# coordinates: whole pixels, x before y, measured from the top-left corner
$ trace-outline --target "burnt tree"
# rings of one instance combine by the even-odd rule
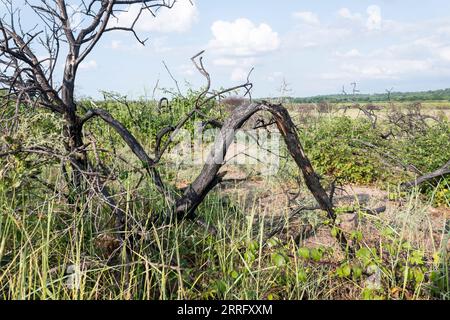
[[[62,155],[43,147],[1,151],[0,157],[21,152],[38,154],[61,159],[71,168],[70,173],[62,166],[69,186],[77,194],[95,189],[113,211],[116,227],[120,232],[126,229],[127,213],[117,206],[105,183],[100,183],[94,167],[90,166],[89,156],[84,139],[84,125],[96,117],[114,129],[141,162],[156,188],[170,204],[170,208],[163,214],[168,218],[195,218],[195,211],[205,197],[223,178],[219,171],[224,163],[224,158],[237,130],[257,112],[269,112],[282,135],[290,153],[304,177],[307,186],[319,204],[320,209],[326,211],[330,219],[334,221],[335,216],[330,195],[325,192],[304,151],[289,113],[282,105],[251,101],[251,84],[248,77],[244,84],[218,91],[211,90],[210,76],[203,64],[202,51],[190,59],[206,81],[206,87],[199,94],[191,110],[177,122],[161,130],[157,135],[157,143],[153,156],[149,155],[128,129],[108,112],[96,106],[85,112],[81,112],[75,96],[78,69],[105,34],[114,31],[124,31],[132,33],[140,43],[144,44],[135,31],[135,26],[144,11],[148,10],[153,13],[163,7],[172,8],[176,1],[143,0],[98,0],[82,1],[78,13],[84,17],[82,24],[74,27],[66,0],[45,1],[26,1],[27,6],[41,19],[43,27],[33,26],[24,31],[20,18],[21,13],[11,0],[2,0],[7,14],[0,19],[0,89],[4,92],[2,106],[16,105],[16,114],[20,105],[29,108],[44,108],[64,119],[64,132],[66,153]],[[158,169],[162,156],[173,142],[176,134],[193,116],[200,116],[208,123],[221,128],[209,156],[200,173],[179,198],[175,196],[164,183]],[[216,119],[211,119],[202,111],[205,105],[239,89],[243,89],[250,102],[246,102],[237,107],[223,123]],[[118,12],[126,10],[129,5],[140,5],[140,9],[132,24],[126,27],[111,26],[110,22]],[[64,71],[60,76],[61,84],[57,86],[56,67],[62,52],[67,52],[64,57]],[[48,52],[47,57],[41,59],[32,48],[38,44]],[[345,237],[340,232],[338,237],[342,245],[346,246]],[[169,103],[167,99],[162,99],[160,109],[163,102]]]
[[[83,123],[75,96],[75,87],[79,68],[95,47],[105,33],[116,31],[132,32],[140,43],[144,44],[146,40],[141,40],[135,31],[134,27],[143,12],[147,10],[152,12],[164,7],[171,8],[177,1],[143,0],[82,0],[76,14],[82,15],[82,23],[75,25],[72,20],[73,10],[65,0],[46,1],[46,0],[26,1],[26,9],[32,11],[42,21],[38,25],[30,26],[25,30],[21,20],[21,8],[11,0],[2,0],[6,13],[0,20],[0,64],[2,71],[0,78],[1,88],[6,92],[4,106],[12,100],[19,104],[48,109],[64,118],[65,122],[66,149],[71,158],[72,175],[71,182],[74,188],[80,188],[82,184],[82,178],[80,172],[87,170],[88,161],[86,153],[83,149],[84,144],[83,135]],[[118,12],[125,10],[131,5],[141,5],[140,9],[133,22],[130,26],[115,26],[110,22]],[[61,76],[55,75],[57,63],[60,59],[64,59],[64,69]],[[47,52],[46,57],[40,58],[32,46],[38,46]],[[62,83],[58,87],[56,79]]]

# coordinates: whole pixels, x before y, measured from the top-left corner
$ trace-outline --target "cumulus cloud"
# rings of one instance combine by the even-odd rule
[[[190,29],[193,24],[198,20],[198,11],[197,7],[193,1],[185,0],[182,0],[175,2],[174,6],[170,9],[164,7],[157,11],[155,18],[148,10],[144,10],[135,26],[135,30],[147,32],[151,31],[164,33],[175,32],[184,32]],[[134,21],[140,10],[141,5],[137,4],[134,4],[129,6],[128,10],[117,15],[117,19],[111,19],[110,26],[130,27]]]
[[[273,31],[269,24],[263,23],[256,25],[251,21],[245,18],[241,18],[231,22],[219,20],[214,22],[211,27],[213,38],[209,43],[209,47],[223,54],[238,56],[251,56],[272,51],[277,50],[280,44],[278,33]]]
[[[380,7],[375,5],[370,5],[367,9],[368,18],[366,24],[368,30],[377,30],[381,29],[381,21],[382,23],[381,11]]]
[[[304,23],[312,25],[320,25],[320,21],[317,15],[313,13],[308,11],[303,11],[305,12],[297,12],[293,13],[293,16],[298,19],[302,21]]]
[[[360,13],[354,13],[349,9],[344,7],[338,10],[337,15],[342,18],[348,20],[361,26],[365,24],[365,28],[370,31],[376,30],[380,30],[382,27],[382,23],[383,21],[381,13],[381,8],[376,5],[369,5],[366,10],[366,16],[364,16]],[[392,28],[398,27],[399,26],[392,21],[389,21],[388,25]]]

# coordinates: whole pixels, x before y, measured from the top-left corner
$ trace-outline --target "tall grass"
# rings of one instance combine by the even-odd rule
[[[423,204],[415,193],[410,194],[403,207],[379,216],[358,213],[359,225],[353,232],[353,245],[358,249],[356,258],[351,259],[336,246],[327,247],[285,236],[283,232],[272,238],[265,239],[272,222],[270,217],[258,216],[256,204],[245,210],[243,203],[225,204],[219,193],[210,194],[199,210],[199,214],[217,228],[217,235],[211,235],[206,229],[188,221],[176,221],[164,226],[150,224],[151,210],[135,205],[128,205],[129,217],[135,217],[134,228],[126,233],[141,235],[130,252],[115,244],[113,233],[108,231],[109,211],[93,199],[86,200],[83,211],[75,213],[57,197],[57,193],[44,195],[42,201],[36,201],[27,189],[18,187],[12,195],[0,194],[0,298],[5,299],[303,299],[362,298],[411,299],[448,298],[449,288],[447,243],[450,234],[443,218],[441,238],[435,237],[438,226],[426,216],[427,204]],[[367,283],[372,275],[371,268],[380,272],[380,283],[373,288]],[[295,229],[295,223],[283,220],[286,216],[280,216],[281,222]],[[127,190],[126,198],[131,199],[135,194],[135,190]],[[326,225],[322,231],[330,232]]]

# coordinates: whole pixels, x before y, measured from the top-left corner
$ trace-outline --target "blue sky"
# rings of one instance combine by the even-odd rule
[[[162,63],[163,59],[184,90],[187,82],[196,87],[201,86],[205,81],[190,63],[190,56],[205,49],[204,63],[211,74],[214,88],[233,86],[242,82],[251,68],[255,68],[251,78],[254,85],[254,97],[278,96],[283,79],[287,82],[293,96],[339,93],[344,85],[350,91],[350,83],[356,81],[362,93],[381,92],[392,87],[397,91],[424,90],[450,87],[450,1],[446,0],[383,0],[375,1],[355,0],[351,1],[313,0],[304,1],[284,0],[277,1],[255,0],[195,0],[195,6],[191,6],[188,0],[179,0],[173,9],[167,11],[161,10],[157,19],[145,14],[137,25],[140,36],[150,38],[144,48],[129,33],[121,32],[107,34],[88,58],[80,71],[77,92],[79,96],[99,97],[99,90],[110,90],[136,97],[146,94],[150,96],[157,79],[161,87],[174,88],[173,84]],[[130,21],[133,11],[133,7],[130,13],[121,14],[116,24],[125,25]]]

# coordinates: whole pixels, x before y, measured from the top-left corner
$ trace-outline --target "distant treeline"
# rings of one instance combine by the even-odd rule
[[[334,103],[354,101],[355,102],[365,103],[370,102],[384,102],[390,100],[399,102],[430,101],[450,101],[450,88],[445,89],[425,91],[421,92],[391,92],[390,94],[386,93],[366,94],[347,94],[321,95],[310,97],[298,98],[300,97],[290,97],[286,98],[289,102],[296,103],[316,103],[324,101]]]

